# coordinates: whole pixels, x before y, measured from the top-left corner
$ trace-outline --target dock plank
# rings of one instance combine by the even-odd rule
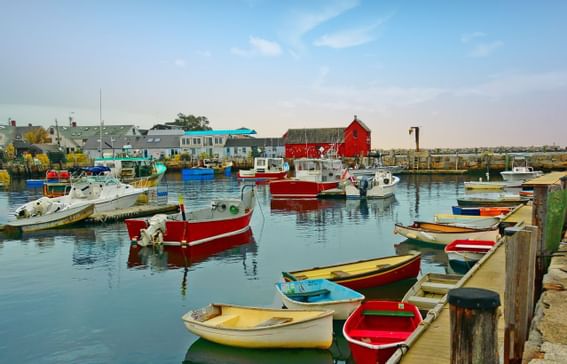
[[[522,186],[526,187],[545,186],[550,185],[559,184],[562,177],[567,177],[567,172],[562,171],[560,172],[552,172],[536,178],[527,181],[522,184]]]
[[[515,224],[523,221],[526,225],[531,225],[532,221],[532,205],[524,205],[517,209],[509,215],[503,220],[504,223],[508,223]]]
[[[401,362],[405,364],[410,363],[450,363],[450,320],[449,305],[446,303],[438,317],[417,340],[403,357]],[[468,281],[464,283],[463,287],[478,287],[496,291],[500,296],[502,302],[504,298],[505,274],[504,268],[505,266],[505,249],[504,244],[500,244],[490,257],[483,265]],[[502,348],[504,335],[504,315],[500,315],[498,326],[498,335],[499,347]]]

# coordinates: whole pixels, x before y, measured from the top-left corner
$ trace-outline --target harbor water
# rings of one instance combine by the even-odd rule
[[[415,244],[393,234],[394,222],[407,224],[415,220],[432,220],[435,213],[449,213],[457,198],[463,195],[464,176],[407,175],[402,177],[394,198],[373,201],[343,200],[271,200],[268,185],[257,185],[258,204],[251,221],[252,233],[236,241],[227,241],[223,251],[204,251],[198,256],[187,257],[178,250],[132,247],[124,224],[85,225],[28,234],[18,237],[0,235],[0,363],[319,363],[350,363],[348,346],[342,335],[342,323],[336,323],[334,344],[331,350],[242,350],[213,344],[197,338],[185,329],[180,317],[187,311],[213,302],[260,306],[281,307],[273,285],[282,276],[280,272],[405,253],[414,249],[422,252],[421,272],[453,273],[441,248]],[[241,185],[235,177],[215,176],[214,180],[183,181],[181,174],[167,173],[166,180],[170,202],[177,202],[178,194],[183,196],[187,210],[210,205],[212,199],[221,196],[239,197]],[[26,188],[25,181],[13,181],[11,186],[0,191],[0,224],[5,223],[19,205],[41,196],[41,189]],[[415,280],[410,280],[362,292],[369,298],[400,299]]]

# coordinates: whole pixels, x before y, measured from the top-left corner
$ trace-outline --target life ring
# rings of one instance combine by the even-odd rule
[[[229,209],[230,213],[233,214],[237,214],[239,212],[239,208],[235,205],[231,205]]]

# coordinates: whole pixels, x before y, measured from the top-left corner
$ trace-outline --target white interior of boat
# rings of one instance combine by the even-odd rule
[[[296,178],[306,181],[321,182],[331,182],[340,180],[343,168],[341,160],[325,159],[310,159],[304,158],[295,160],[295,170]]]

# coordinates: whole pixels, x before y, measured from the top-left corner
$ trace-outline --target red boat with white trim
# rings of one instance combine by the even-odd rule
[[[183,210],[180,216],[173,219],[163,214],[154,215],[151,219],[129,219],[125,220],[130,240],[142,246],[155,245],[187,246],[192,247],[221,238],[240,234],[250,229],[249,225],[255,204],[255,188],[247,190],[245,185],[239,199],[219,199],[212,202],[211,207],[192,211],[185,214]]]
[[[383,301],[366,301],[351,314],[343,326],[343,334],[349,345],[355,364],[377,364],[385,363],[399,346],[404,344],[408,337],[412,334],[422,321],[422,317],[419,310],[415,305],[403,302]]]
[[[450,261],[456,261],[466,263],[474,263],[478,261],[496,245],[495,241],[485,240],[456,240],[445,247],[445,253],[447,254]]]
[[[239,170],[238,175],[238,179],[270,180],[275,180],[282,179],[286,177],[289,169],[289,165],[285,162],[283,158],[261,158],[259,157],[254,159],[254,168],[250,170]]]
[[[341,179],[343,169],[341,160],[325,159],[316,159],[303,158],[295,160],[295,177],[282,180],[270,181],[269,185],[272,198],[317,198],[320,193],[327,190],[338,188],[338,184]]]

